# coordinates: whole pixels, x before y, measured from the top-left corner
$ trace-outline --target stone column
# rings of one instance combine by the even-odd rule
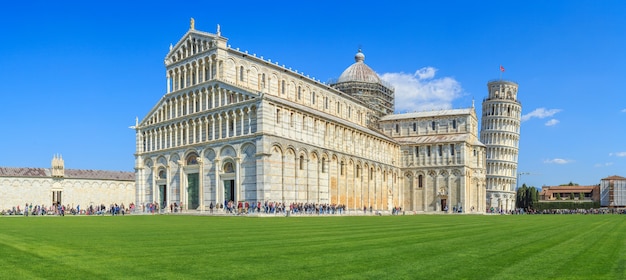
[[[323,159],[319,157],[318,156],[317,166],[318,164],[317,171],[317,204],[321,203],[320,202],[321,191],[320,187],[320,179],[322,171],[321,169],[322,167],[321,162]],[[320,154],[319,156],[321,156]]]
[[[203,57],[202,59],[198,60],[199,66],[201,66],[202,67],[198,67],[199,71],[197,75],[198,81],[200,83],[204,82],[205,80],[205,76],[206,68]]]
[[[170,93],[171,91],[171,80],[170,73],[169,70],[166,74],[166,93]]]
[[[187,184],[186,175],[184,172],[183,166],[184,160],[180,160],[176,163],[178,163],[180,177],[179,175],[180,200],[180,202],[184,204],[182,209],[188,209],[188,202],[187,195],[188,197]]]
[[[152,202],[157,202],[156,198],[157,190],[156,182],[157,168],[156,164],[155,163],[151,169],[152,175],[151,185],[152,191],[151,203]],[[153,161],[154,162],[155,162],[154,158]]]
[[[168,164],[164,167],[166,167],[166,191],[167,203],[166,207],[170,205],[172,202],[172,190],[171,192],[172,185],[170,182],[171,178],[170,165]]]
[[[191,121],[192,123],[191,127],[192,131],[193,132],[189,135],[191,139],[191,140],[189,144],[194,144],[196,141],[196,121],[192,119]]]
[[[218,139],[222,139],[222,119],[221,114],[219,114],[217,115],[218,119]]]
[[[221,106],[222,104],[223,90],[221,88],[217,88],[217,106]]]
[[[199,202],[200,212],[204,212],[205,208],[204,203],[204,166],[203,157],[202,159],[203,151],[200,156],[197,159],[199,171],[198,170],[199,184]]]
[[[252,122],[251,124],[252,118],[252,107],[248,108],[248,130],[247,134],[251,134],[252,132],[251,128],[252,126]]]
[[[452,208],[450,204],[452,203],[452,199],[451,184],[450,180],[451,178],[450,173],[448,173],[448,175],[446,179],[447,185],[447,198],[448,196],[447,202],[448,200],[446,207],[449,209],[445,212],[449,213],[451,208]]]
[[[242,179],[241,176],[241,159],[240,157],[236,157],[235,159],[234,157],[235,163],[235,204],[237,204],[240,200],[241,202],[243,197],[244,197],[243,193],[244,191],[241,184]]]
[[[220,179],[221,166],[220,165],[220,161],[217,157],[214,159],[215,179],[215,192],[216,206],[218,203],[223,204],[224,200],[223,196],[224,194],[223,185]]]
[[[184,98],[185,103],[186,107],[186,110],[182,113],[185,115],[189,115],[191,113],[190,102],[190,97],[186,95]]]
[[[243,108],[240,108],[240,112],[239,110],[240,116],[240,134],[239,134],[240,136],[244,134],[244,115]],[[235,129],[235,133],[236,135],[236,131]]]

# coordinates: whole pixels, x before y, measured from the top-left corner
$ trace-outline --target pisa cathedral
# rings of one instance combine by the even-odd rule
[[[185,209],[205,211],[212,205],[243,201],[252,203],[263,202],[342,205],[349,211],[361,211],[365,208],[385,212],[397,207],[418,213],[447,212],[457,211],[481,213],[491,208],[506,210],[514,208],[521,106],[517,101],[517,84],[504,81],[489,82],[489,96],[483,103],[483,129],[479,137],[479,122],[474,106],[469,108],[399,114],[394,114],[394,88],[382,80],[365,62],[365,56],[359,49],[353,62],[334,83],[326,84],[264,58],[231,48],[218,27],[215,34],[196,30],[192,19],[190,28],[165,57],[167,87],[164,94],[144,118],[136,123],[136,152],[135,156],[136,204],[157,202],[161,205],[182,204]]]

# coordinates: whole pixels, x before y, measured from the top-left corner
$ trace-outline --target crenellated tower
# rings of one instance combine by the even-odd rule
[[[64,167],[64,161],[61,155],[54,155],[52,161],[52,177],[57,178],[62,178],[65,176]]]
[[[497,80],[488,82],[488,97],[483,100],[482,107],[482,120],[480,136],[481,142],[486,145],[486,162],[487,166],[486,173],[486,199],[487,209],[508,211],[515,208],[517,171],[518,162],[521,113],[521,103],[517,100],[518,84],[511,81]]]

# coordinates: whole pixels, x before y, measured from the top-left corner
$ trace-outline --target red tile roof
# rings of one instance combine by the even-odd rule
[[[135,172],[115,171],[95,170],[65,169],[65,178],[76,179],[86,179],[109,180],[135,181]],[[0,167],[0,177],[32,177],[43,178],[52,177],[52,173],[50,168],[22,168]]]
[[[614,175],[606,178],[601,179],[603,180],[626,180],[626,178],[620,176]]]

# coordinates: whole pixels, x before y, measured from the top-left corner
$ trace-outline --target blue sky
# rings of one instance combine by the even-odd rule
[[[599,184],[600,179],[612,175],[626,176],[626,85],[622,84],[626,75],[626,1],[423,1],[376,2],[366,1],[284,1],[248,2],[212,1],[186,2],[80,1],[75,2],[29,1],[25,4],[15,1],[3,5],[0,15],[0,92],[2,98],[0,114],[0,166],[19,167],[49,167],[54,154],[62,154],[67,168],[133,171],[136,136],[130,127],[136,117],[143,118],[164,93],[166,84],[163,60],[171,43],[175,44],[188,29],[190,17],[195,18],[196,29],[214,33],[218,24],[231,45],[285,65],[323,81],[338,77],[352,62],[359,46],[367,56],[365,62],[396,88],[396,111],[405,112],[445,108],[467,108],[475,101],[479,116],[482,99],[487,96],[487,81],[500,78],[500,64],[506,69],[502,78],[518,82],[524,117],[521,129],[519,172],[530,173],[521,177],[521,182],[536,187],[574,182],[583,185]]]

